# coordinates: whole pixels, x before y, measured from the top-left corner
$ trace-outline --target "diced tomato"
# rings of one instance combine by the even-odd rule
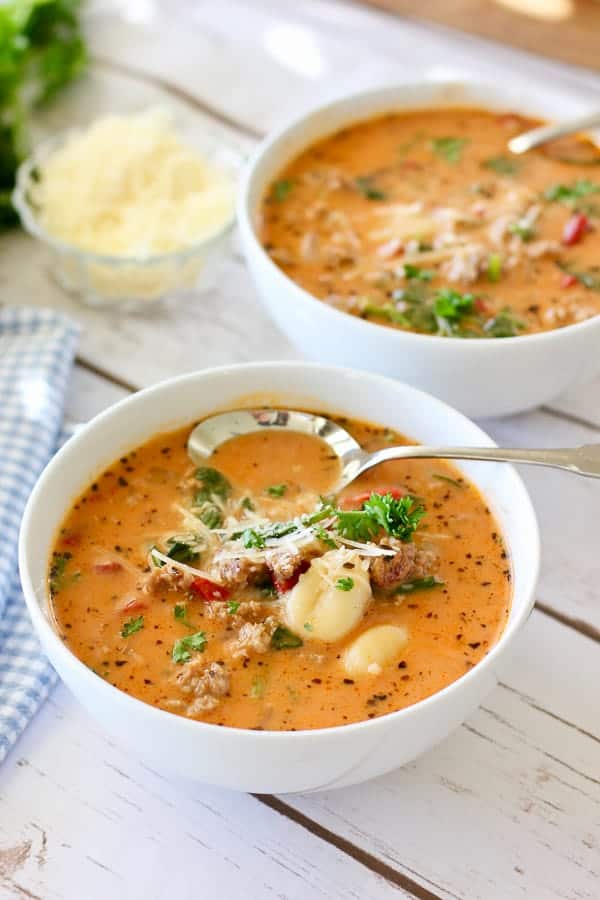
[[[291,577],[287,579],[279,579],[274,576],[273,579],[273,583],[278,594],[283,594],[293,589],[297,583],[301,575],[309,569],[311,563],[307,560],[302,560],[302,561],[297,569]]]
[[[474,307],[477,312],[484,313],[486,314],[490,312],[490,309],[487,303],[482,299],[478,297],[474,301]]]
[[[148,602],[140,597],[133,596],[128,599],[121,605],[119,607],[118,611],[121,613],[129,613],[129,612],[142,610],[148,608]]]
[[[62,539],[63,544],[67,546],[75,546],[79,545],[81,539],[79,534],[75,533],[67,536]]]
[[[94,572],[101,574],[106,574],[115,573],[122,570],[123,568],[122,564],[117,561],[109,561],[109,562],[94,564]]]
[[[582,213],[575,213],[569,218],[564,227],[562,237],[562,243],[567,246],[574,245],[580,241],[589,227],[589,221],[586,215]]]
[[[364,503],[368,500],[373,493],[382,495],[391,494],[394,499],[399,499],[406,494],[405,490],[395,486],[386,486],[382,487],[377,487],[359,494],[345,497],[340,500],[340,507],[345,510],[360,509]]]
[[[577,278],[573,275],[566,273],[562,276],[560,283],[561,288],[566,289],[571,287],[577,284]]]
[[[197,596],[207,602],[212,601],[227,600],[231,593],[229,589],[206,578],[202,577],[197,577],[190,583],[190,590]]]

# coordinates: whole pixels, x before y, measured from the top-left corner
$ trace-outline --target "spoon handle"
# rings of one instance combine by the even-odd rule
[[[421,458],[437,458],[473,460],[482,460],[537,465],[567,470],[588,477],[600,478],[600,444],[592,444],[574,448],[538,449],[505,449],[492,447],[488,448],[458,447],[435,448],[417,445],[385,448],[370,455],[368,459],[361,467],[363,471],[382,462],[394,459]]]
[[[566,135],[574,133],[600,125],[600,110],[586,114],[561,124],[552,124],[539,127],[526,132],[511,139],[508,143],[509,150],[515,154],[522,154],[536,147]]]

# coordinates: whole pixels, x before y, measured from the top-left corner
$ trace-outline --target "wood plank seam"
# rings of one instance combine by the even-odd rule
[[[435,893],[409,876],[398,870],[307,816],[273,795],[263,794],[251,794],[255,799],[272,810],[289,819],[323,841],[333,846],[387,881],[392,885],[402,890],[418,900],[441,900],[445,897],[454,898],[460,900],[459,896],[436,885],[433,886],[444,891],[443,895]],[[424,876],[414,873],[425,880]]]

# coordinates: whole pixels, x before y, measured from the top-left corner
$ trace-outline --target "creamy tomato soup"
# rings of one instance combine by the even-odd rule
[[[340,310],[387,326],[429,334],[469,338],[503,338],[552,329],[587,319],[600,311],[600,149],[580,137],[565,139],[521,157],[511,156],[506,146],[509,138],[539,123],[516,114],[499,114],[480,109],[444,108],[389,115],[355,124],[311,146],[284,169],[268,190],[262,206],[261,240],[269,255],[291,278],[315,296]]]
[[[115,461],[75,502],[58,533],[49,569],[49,591],[57,629],[68,647],[102,678],[131,695],[168,711],[220,725],[267,730],[308,729],[340,725],[379,716],[413,704],[450,684],[479,662],[497,641],[507,621],[511,599],[511,567],[498,525],[478,490],[453,467],[441,461],[420,460],[388,462],[367,473],[336,497],[330,493],[339,475],[339,461],[319,438],[288,432],[263,431],[229,440],[199,469],[192,464],[185,449],[191,426],[158,436]],[[407,439],[385,428],[352,420],[338,419],[368,451]]]

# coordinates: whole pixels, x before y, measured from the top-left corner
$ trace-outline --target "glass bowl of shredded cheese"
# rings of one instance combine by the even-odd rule
[[[164,110],[152,110],[129,116],[107,116],[97,120],[86,131],[75,131],[43,142],[19,168],[13,200],[25,230],[48,246],[52,254],[52,273],[62,286],[90,305],[123,305],[133,308],[183,292],[210,285],[218,262],[227,248],[235,219],[235,190],[242,154],[206,133],[197,148],[183,142],[174,130],[169,116]]]

